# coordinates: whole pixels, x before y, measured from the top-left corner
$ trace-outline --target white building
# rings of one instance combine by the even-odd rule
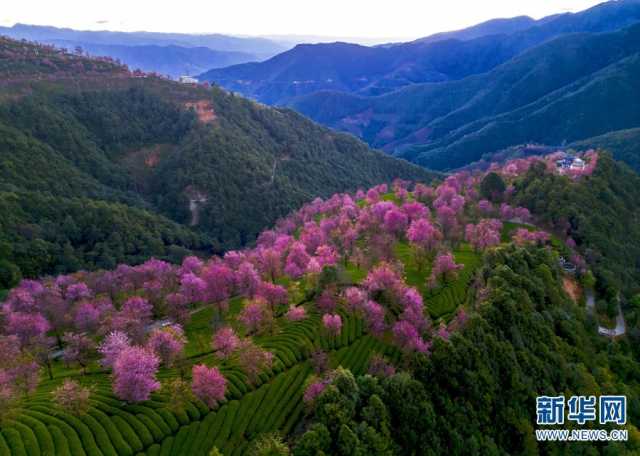
[[[179,77],[179,82],[185,84],[198,84],[198,79],[193,77],[184,75]]]
[[[584,170],[586,166],[586,162],[585,161],[581,159],[576,157],[577,158],[574,158],[572,163],[570,167],[573,170]]]

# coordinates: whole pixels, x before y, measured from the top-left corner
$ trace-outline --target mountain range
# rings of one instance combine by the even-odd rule
[[[636,0],[626,0],[618,2],[608,2],[579,13],[553,16],[536,21],[519,17],[491,22],[461,31],[436,35],[411,42],[385,46],[369,47],[345,43],[303,44],[263,62],[243,64],[209,71],[201,75],[200,79],[209,81],[269,104],[286,104],[296,97],[321,91],[338,91],[366,96],[381,95],[412,84],[458,80],[474,74],[483,73],[509,60],[527,49],[564,34],[579,32],[605,32],[629,26],[640,19],[640,2]]]
[[[208,71],[201,78],[269,104],[286,105],[327,126],[354,134],[372,146],[431,168],[445,170],[463,166],[487,154],[514,145],[531,142],[559,146],[612,132],[640,126],[640,116],[633,100],[638,99],[637,84],[638,22],[640,18],[640,1],[624,0],[604,3],[579,13],[554,15],[537,20],[523,17],[490,21],[464,30],[439,34],[412,42],[369,47],[344,43],[301,45],[261,63],[249,63]]]
[[[72,51],[79,48],[93,56],[107,56],[117,59],[131,68],[166,75],[175,78],[181,75],[196,75],[210,69],[248,62],[264,60],[288,49],[290,45],[263,38],[239,37],[216,34],[190,34],[143,32],[85,31],[54,27],[23,24],[16,24],[11,27],[0,27],[0,35],[58,46]]]

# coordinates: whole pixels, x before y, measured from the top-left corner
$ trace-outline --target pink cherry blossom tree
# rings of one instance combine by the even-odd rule
[[[162,365],[169,367],[173,366],[174,362],[182,355],[185,345],[187,341],[182,328],[179,324],[173,324],[154,330],[151,334],[147,342],[147,348],[157,355]]]
[[[341,331],[342,325],[342,320],[339,314],[325,314],[322,318],[322,322],[324,327],[331,336],[335,337],[339,335]]]
[[[113,331],[107,335],[98,348],[98,351],[102,356],[101,364],[105,367],[112,368],[117,358],[123,350],[131,346],[131,342],[127,334],[121,331]]]
[[[209,367],[203,364],[193,365],[192,372],[192,390],[193,394],[210,408],[215,408],[220,401],[224,400],[226,389],[226,380],[219,370],[215,367]]]
[[[271,329],[273,324],[273,314],[266,301],[262,298],[259,297],[247,302],[244,307],[238,318],[239,320],[245,327],[249,333],[261,333],[268,329]]]
[[[237,350],[240,345],[240,339],[231,327],[222,327],[213,335],[212,342],[212,346],[215,356],[222,359],[227,359]]]
[[[285,315],[288,320],[294,322],[303,320],[307,318],[306,309],[302,306],[291,306]]]
[[[454,280],[457,276],[457,271],[464,267],[460,264],[456,264],[452,254],[449,252],[444,252],[437,255],[434,261],[430,275],[426,284],[431,288],[435,288],[440,280],[444,282]]]
[[[426,260],[437,247],[442,240],[443,237],[441,232],[427,219],[418,219],[413,221],[407,230],[406,234],[407,238],[414,249],[415,258],[420,270]]]
[[[138,402],[148,400],[151,392],[155,391],[160,388],[160,383],[156,380],[156,375],[160,361],[158,357],[152,352],[145,348],[134,346],[130,346],[121,351],[117,357],[113,367],[114,380],[113,385],[114,394],[122,400],[129,402]]]
[[[67,332],[63,337],[63,341],[65,344],[65,348],[63,354],[63,360],[67,365],[76,363],[81,366],[83,375],[86,371],[86,368],[95,350],[95,344],[92,339],[83,334]]]

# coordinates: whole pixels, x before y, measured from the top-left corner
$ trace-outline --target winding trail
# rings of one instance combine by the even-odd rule
[[[618,298],[618,306],[617,304],[618,312],[616,318],[616,324],[615,328],[611,329],[600,325],[598,325],[598,334],[610,337],[615,337],[623,335],[626,333],[626,326],[623,314],[621,308],[620,304],[620,300]],[[593,291],[587,288],[585,291],[587,310],[593,315],[595,315],[595,299]]]

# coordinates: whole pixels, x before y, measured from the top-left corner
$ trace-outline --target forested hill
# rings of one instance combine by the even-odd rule
[[[564,36],[531,49],[487,73],[460,80],[436,84],[417,84],[380,97],[362,97],[334,92],[303,97],[293,103],[296,109],[323,123],[354,134],[376,147],[380,147],[428,167],[439,169],[453,169],[477,160],[483,155],[514,145],[532,142],[551,144],[569,143],[613,131],[636,127],[640,121],[636,100],[640,92],[637,81],[640,46],[640,24],[616,32],[597,34],[582,33]]]
[[[610,296],[605,269],[601,257],[620,268],[633,268],[627,260],[637,255],[638,233],[623,233],[638,212],[638,178],[597,150],[579,155],[585,166],[569,169],[556,166],[559,155],[536,156],[494,165],[488,170],[456,173],[432,186],[401,181],[312,201],[260,234],[256,246],[208,258],[187,257],[178,265],[153,259],[136,266],[122,264],[111,270],[76,273],[23,281],[0,301],[0,374],[3,401],[0,410],[0,455],[188,455],[296,456],[637,455],[640,449],[640,343],[640,293],[625,307],[626,331],[612,338],[601,334],[597,325],[607,325],[606,315],[584,303],[595,287],[598,300],[617,308],[617,292]],[[563,430],[623,437],[582,442],[539,440],[538,430],[558,428],[540,422],[540,396],[565,397],[558,419]],[[574,409],[572,396],[626,396],[625,408],[613,419]],[[624,278],[638,292],[637,268]],[[629,257],[615,245],[629,244]]]
[[[288,110],[275,110],[212,88],[179,84],[140,73],[133,74],[108,59],[92,59],[37,45],[0,38],[0,238],[2,242],[2,285],[13,283],[21,273],[30,276],[87,268],[112,267],[118,262],[137,263],[150,256],[179,260],[191,250],[217,251],[250,242],[261,229],[312,198],[396,178],[430,180],[433,174],[413,165],[370,150],[364,143],[345,135],[331,132]]]

